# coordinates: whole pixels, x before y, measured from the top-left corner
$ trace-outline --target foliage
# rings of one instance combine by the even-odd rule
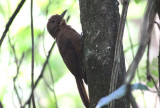
[[[9,43],[8,38],[10,36],[11,43],[14,47],[17,58],[19,62],[24,52],[24,57],[21,65],[16,83],[17,88],[21,98],[25,92],[25,97],[26,98],[22,99],[23,104],[27,99],[30,93],[31,77],[31,47],[32,49],[31,43],[31,39],[30,16],[30,1],[26,1],[26,2],[22,8],[13,22],[5,40],[1,48],[0,55],[1,55],[0,60],[0,64],[4,64],[7,70],[3,69],[0,71],[6,73],[5,77],[11,82],[7,84],[4,82],[4,86],[0,86],[1,89],[0,94],[0,98],[5,107],[13,107],[13,102],[17,106],[19,106],[18,102],[13,86],[13,78],[16,74],[16,70],[15,55],[12,48]],[[44,62],[48,53],[50,47],[54,40],[48,33],[46,29],[46,23],[51,15],[55,14],[59,14],[67,8],[70,15],[74,14],[72,13],[78,10],[78,5],[76,0],[71,1],[59,0],[34,0],[33,4],[34,38],[35,48],[35,80],[36,80],[42,68]],[[59,103],[64,102],[62,100],[67,97],[70,101],[69,107],[75,103],[74,107],[82,104],[79,97],[78,91],[76,91],[74,96],[68,95],[69,91],[64,91],[71,88],[76,88],[76,85],[74,84],[67,86],[69,81],[65,80],[61,84],[62,88],[56,86],[60,86],[58,83],[68,74],[68,70],[65,65],[58,51],[57,46],[55,46],[49,61],[49,66],[45,69],[44,78],[45,82],[42,80],[36,89],[36,102],[39,107],[46,107],[48,108],[55,107],[55,100],[53,92],[49,90],[46,84],[47,83],[51,88],[55,88],[55,94],[58,90],[58,94],[56,94],[58,101],[58,106],[62,108],[64,106]],[[0,1],[0,20],[4,22],[0,22],[2,30],[1,33],[2,33],[9,18],[12,14],[20,1],[7,0],[5,1]],[[8,92],[7,93],[6,89],[11,86],[10,90],[14,96],[9,99],[5,96],[12,94]],[[53,76],[54,83],[53,85],[52,78],[49,67],[51,69]],[[9,61],[5,60],[4,57],[9,59]],[[13,70],[9,69],[10,67],[14,67]],[[12,102],[12,98],[17,101]],[[5,65],[4,60],[8,63]],[[71,17],[72,19],[76,17]],[[6,101],[6,99],[9,100],[10,101]],[[5,103],[10,103],[10,105]],[[79,26],[80,24],[78,20]],[[69,74],[71,77],[70,73]]]
[[[134,0],[137,4],[143,1],[144,0]]]
[[[26,101],[30,93],[31,79],[31,39],[30,16],[30,1],[26,1],[26,2],[18,14],[14,21],[0,50],[0,75],[1,73],[0,82],[1,80],[0,89],[0,100],[3,104],[5,108],[10,108],[14,106],[19,106],[19,104],[13,86],[13,79],[16,75],[17,70],[16,65],[15,55],[12,48],[9,43],[9,36],[11,40],[11,44],[14,46],[16,55],[19,62],[24,52],[24,57],[21,65],[19,71],[18,77],[16,83],[17,88],[23,103]],[[47,86],[46,83],[53,89],[54,88],[59,108],[73,108],[82,108],[83,106],[80,99],[74,79],[66,67],[58,51],[57,47],[56,45],[49,60],[49,64],[45,70],[44,77],[37,87],[35,92],[36,98],[36,102],[39,108],[43,107],[50,108],[56,108],[56,102],[53,91],[50,91]],[[79,10],[78,1],[76,0],[34,0],[33,12],[34,14],[34,23],[35,61],[35,80],[36,80],[42,68],[49,50],[54,40],[48,33],[46,29],[46,24],[50,16],[54,14],[59,14],[66,9],[68,9],[67,15],[71,17],[68,23],[75,29],[81,33]],[[126,65],[127,69],[133,58],[131,55],[132,51],[136,53],[138,47],[139,39],[138,34],[139,36],[140,23],[144,12],[144,8],[147,2],[143,0],[134,0],[135,3],[131,2],[129,9],[128,15],[129,33],[126,27],[123,40]],[[5,25],[14,11],[20,1],[21,0],[0,0],[0,35],[2,35]],[[136,78],[134,79],[133,83],[142,82],[146,83],[147,87],[154,88],[153,81],[148,81],[146,78],[146,56],[144,56],[141,61],[136,74]],[[153,59],[150,63],[150,71],[154,78],[156,83],[158,82],[158,68],[157,59]],[[131,34],[131,38],[133,42],[133,50],[131,47],[129,40],[128,34]],[[49,67],[53,75],[53,83],[51,76]],[[137,10],[135,12],[135,5]],[[67,18],[67,16],[64,17]]]

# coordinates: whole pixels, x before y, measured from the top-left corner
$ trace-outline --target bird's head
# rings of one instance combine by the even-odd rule
[[[53,38],[57,38],[56,37],[58,34],[60,30],[60,24],[63,19],[64,16],[67,10],[66,10],[60,15],[54,15],[50,17],[52,18],[49,18],[47,25],[47,29],[50,34],[51,34]]]

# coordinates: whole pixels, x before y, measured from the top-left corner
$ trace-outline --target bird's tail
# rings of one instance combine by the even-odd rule
[[[80,95],[84,105],[86,108],[89,108],[89,101],[88,96],[86,92],[86,90],[84,86],[84,84],[82,80],[83,79],[77,78],[75,78],[76,80],[77,85],[79,92]]]

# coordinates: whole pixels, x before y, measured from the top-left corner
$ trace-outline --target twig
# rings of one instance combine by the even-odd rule
[[[129,99],[133,108],[138,108],[137,104],[131,92],[130,90],[130,92]]]
[[[146,14],[144,17],[145,18],[144,20],[143,27],[141,33],[142,33],[140,44],[138,50],[134,59],[129,67],[127,72],[128,74],[128,79],[126,79],[126,84],[130,84],[134,77],[135,73],[135,71],[144,53],[146,46],[148,43],[150,39],[151,35],[152,34],[150,34],[153,28],[153,21],[155,16],[154,1],[155,0],[151,1],[153,0],[148,0],[152,3],[148,3],[148,6]]]
[[[0,108],[3,108],[3,106],[0,100]]]
[[[49,51],[48,55],[44,64],[40,74],[35,83],[31,91],[31,93],[28,99],[25,103],[24,106],[20,107],[23,108],[28,104],[29,104],[30,101],[32,97],[33,93],[39,82],[42,77],[43,79],[43,74],[46,66],[48,62],[50,56],[55,44],[55,40],[51,47]]]
[[[133,44],[130,32],[128,22],[126,19],[126,24],[128,32],[128,35],[130,43],[132,55],[133,60],[134,58],[135,54],[134,56]],[[137,67],[137,73],[139,81],[140,81],[139,69]]]
[[[155,81],[153,77],[150,72],[149,60],[150,54],[149,56],[150,46],[150,39],[148,43],[147,57],[147,78],[150,82],[152,80],[155,87],[157,91],[159,91]]]
[[[135,73],[135,71],[144,53],[146,46],[147,45],[149,41],[151,36],[151,32],[153,28],[153,21],[155,17],[155,13],[156,14],[154,6],[155,0],[149,0],[148,3],[146,13],[144,17],[145,18],[143,23],[143,27],[141,33],[141,39],[139,47],[135,57],[128,69],[127,74],[128,72],[128,80],[127,78],[125,82],[127,86],[127,90],[130,89],[128,88],[130,84],[134,77]],[[129,101],[132,102],[132,100]]]
[[[159,49],[158,62],[158,67],[159,79],[159,92],[160,90],[160,39],[159,41]],[[160,29],[159,28],[159,30],[160,30]],[[160,100],[160,99],[159,98],[159,100]]]
[[[150,39],[148,43],[147,58],[146,62],[147,66],[146,65],[147,69],[146,67],[147,71],[147,79],[150,81],[152,78],[150,71],[149,62],[150,57],[149,59],[150,54],[149,56],[150,46]]]
[[[133,108],[138,108],[137,104],[131,92],[131,85],[126,85],[128,86],[127,89],[126,93],[127,91],[126,95],[131,104]]]
[[[160,31],[160,24],[158,22],[154,21],[154,23],[156,23]]]
[[[12,49],[14,56],[17,70],[16,76],[13,78],[14,89],[19,102],[20,106],[22,106],[21,98],[20,98],[16,85],[16,80],[18,76],[19,72],[19,69],[22,62],[23,56],[24,58],[24,53],[23,53],[19,63],[18,65],[18,61],[16,53],[15,48],[12,44],[9,36],[8,37],[9,44]]]
[[[31,0],[31,7],[29,8],[31,8],[30,12],[31,10],[31,32],[32,46],[32,55],[31,68],[31,85],[33,89],[34,85],[34,35],[33,22],[33,0]],[[34,91],[32,95],[32,100],[33,108],[36,108],[34,96]]]
[[[134,58],[135,54],[134,56],[133,44],[131,36],[129,27],[128,22],[126,19],[126,24],[128,32],[128,35],[130,43],[132,54],[133,60]],[[140,77],[139,72],[139,68],[137,66],[137,73],[139,81],[141,80]],[[142,94],[145,107],[146,107],[146,105],[143,91],[141,91]],[[132,99],[131,97],[130,99]],[[131,93],[131,95],[132,95],[132,94]],[[132,106],[133,106],[133,105],[132,104]]]
[[[6,27],[2,35],[0,42],[0,48],[5,37],[7,32],[9,29],[9,28],[13,21],[16,16],[25,2],[27,0],[21,0],[21,1],[17,7],[15,11],[11,17],[6,25]]]
[[[50,91],[54,92],[54,88],[53,90],[47,82],[45,78],[43,78],[45,84]]]
[[[52,82],[53,88],[54,89],[51,88],[45,80],[43,77],[45,84],[46,82],[46,86],[50,89],[49,90],[53,92],[54,97],[56,106],[56,108],[58,108],[57,100],[56,95],[54,88],[54,81],[52,72],[51,68],[49,64],[49,62],[47,62],[47,63],[49,70]],[[42,34],[43,36],[43,47],[45,54],[46,58],[47,56],[44,44],[44,35],[45,29],[44,29]],[[48,14],[48,9],[50,5],[51,5],[53,1],[49,0],[49,2],[46,9],[46,17]]]
[[[53,92],[54,97],[56,106],[56,108],[58,108],[57,100],[56,95],[54,88],[51,88],[45,79],[44,77],[43,79],[46,85],[51,92]],[[51,83],[53,84],[53,82]],[[54,87],[55,86],[53,86],[53,87]]]
[[[47,87],[51,90],[49,91],[52,91],[54,96],[56,107],[57,108],[58,108],[57,100],[56,95],[54,88],[52,89],[49,85],[45,80],[43,77],[45,84],[46,82]],[[52,82],[53,88],[54,86],[54,81],[52,72],[51,68],[49,64],[49,61],[47,64],[49,69],[50,75]],[[43,31],[43,47],[46,58],[47,56],[44,44],[44,36],[45,28]]]
[[[66,20],[66,22],[68,22],[70,18],[70,15],[69,15]]]
[[[46,10],[45,13],[47,17],[48,14],[48,10],[50,5],[52,4],[53,0],[49,0],[49,1],[45,10]]]
[[[115,90],[117,85],[118,73],[120,69],[120,61],[121,51],[123,50],[122,47],[122,42],[124,30],[126,18],[128,9],[129,1],[131,0],[124,0],[122,14],[120,19],[120,23],[119,24],[117,37],[115,49],[114,58],[113,66],[112,71],[111,77],[110,88],[109,93],[111,93]],[[115,104],[115,101],[113,101],[109,104],[109,108],[113,108]]]

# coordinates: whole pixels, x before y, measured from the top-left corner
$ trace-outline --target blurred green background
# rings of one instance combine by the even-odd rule
[[[3,104],[4,108],[8,108],[19,107],[19,103],[14,90],[13,81],[17,71],[16,66],[15,60],[14,53],[9,43],[9,37],[13,46],[14,44],[16,54],[19,61],[21,57],[24,52],[24,57],[21,65],[16,83],[17,88],[23,103],[27,100],[31,90],[30,88],[31,84],[31,39],[30,16],[30,0],[27,0],[18,14],[14,20],[0,49],[0,99]],[[74,77],[70,73],[63,62],[58,50],[56,44],[50,58],[49,63],[53,76],[54,83],[53,84],[50,72],[48,65],[45,70],[44,77],[40,82],[35,91],[36,102],[37,108],[56,108],[56,103],[53,91],[49,90],[45,83],[47,83],[50,87],[54,89],[56,95],[57,103],[59,108],[84,108],[79,95],[76,85]],[[49,16],[56,14],[60,14],[66,9],[68,10],[65,16],[65,20],[70,16],[69,20],[67,23],[78,32],[80,33],[82,32],[81,28],[80,19],[79,5],[78,0],[33,0],[33,11],[34,31],[35,53],[35,80],[39,75],[43,65],[46,59],[46,55],[54,41],[47,31],[46,26]],[[131,38],[133,43],[133,48],[134,54],[136,53],[138,46],[139,39],[140,25],[142,21],[145,9],[146,4],[146,0],[136,0],[131,2],[129,8],[127,20],[128,26],[126,25],[123,39],[125,56],[126,64],[126,69],[133,60],[131,46],[129,39],[129,34]],[[21,0],[0,0],[0,36],[2,35],[6,24],[12,14]],[[154,90],[155,89],[152,82],[148,82],[146,79],[146,52],[145,55],[140,63],[139,68],[139,75],[137,73],[133,83],[137,82],[141,82],[146,84]],[[134,93],[137,100],[142,100],[138,102],[140,102],[142,107],[150,108],[155,104],[150,101],[151,105],[147,103],[147,100],[144,92],[144,97],[140,91]],[[158,70],[157,59],[153,55],[150,63],[151,73],[158,82]],[[122,7],[120,4],[120,13]]]

